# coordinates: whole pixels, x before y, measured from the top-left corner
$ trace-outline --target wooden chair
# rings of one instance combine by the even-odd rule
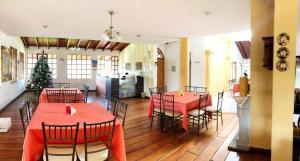
[[[163,131],[162,121],[163,117],[162,119],[164,113],[163,110],[162,99],[162,95],[161,93],[153,92],[152,95],[152,104],[153,108],[152,113],[151,128],[152,126],[154,117],[158,116],[160,118],[161,124],[161,131]]]
[[[198,107],[188,111],[188,116],[189,120],[192,120],[193,128],[196,123],[197,127],[198,134],[199,136],[200,124],[200,120],[202,120],[202,128],[203,126],[204,122],[207,130],[207,118],[205,113],[208,101],[208,94],[200,94],[199,97]]]
[[[61,90],[50,90],[46,89],[47,99],[48,103],[63,103],[64,101],[64,99],[63,99]]]
[[[158,87],[151,87],[153,88],[149,88],[150,96],[152,96],[153,92],[157,93],[161,93],[160,92]]]
[[[164,123],[166,119],[170,119],[171,121],[171,128],[173,128],[175,136],[176,134],[176,128],[179,123],[179,122],[181,118],[182,114],[181,112],[176,112],[174,108],[174,95],[162,94],[163,111],[163,118],[162,125],[164,128]]]
[[[73,103],[77,102],[77,90],[75,89],[70,90],[72,89],[64,89],[63,91],[62,89],[62,94],[64,102],[65,103]]]
[[[77,122],[76,124],[72,125],[49,125],[42,122],[43,135],[44,141],[44,151],[43,160],[46,161],[75,161],[76,157],[75,148],[76,150],[77,137],[78,133],[79,123]]]
[[[196,94],[197,93],[203,94],[207,93],[207,87],[195,87]]]
[[[77,145],[76,149],[78,157],[80,161],[96,161],[109,160],[110,153],[111,149],[111,144],[115,126],[115,123],[116,119],[114,118],[115,119],[109,121],[89,124],[84,122],[84,144],[81,144]]]
[[[28,109],[27,102],[24,102],[22,105],[22,106],[19,111],[20,111],[20,113],[23,129],[25,135],[28,126],[30,122],[30,119]]]
[[[195,92],[196,90],[197,89],[193,86],[185,86],[185,92]]]
[[[32,104],[31,99],[27,99],[26,102],[28,112],[29,116],[30,121],[31,120],[36,109],[36,107]]]
[[[116,104],[116,108],[115,117],[121,121],[122,123],[123,128],[125,127],[125,123],[126,117],[127,112],[128,104],[126,104],[123,102],[119,100],[117,100]]]
[[[88,96],[89,90],[89,86],[85,85],[83,90],[84,98],[84,103],[87,103]]]
[[[109,99],[105,99],[107,100],[107,111],[110,111],[115,117],[116,109],[117,98],[113,97],[111,97],[109,101]]]
[[[222,107],[223,99],[224,91],[220,91],[222,92],[218,92],[218,96],[217,105],[215,106],[208,106],[205,111],[207,115],[208,114],[210,113],[212,117],[212,120],[216,120],[217,122],[217,131],[218,129],[219,115],[221,118],[222,126],[223,124],[222,111]],[[214,118],[215,117],[217,118]]]
[[[167,91],[167,86],[161,86],[163,87],[158,87],[159,90],[157,90],[161,93],[166,93]]]

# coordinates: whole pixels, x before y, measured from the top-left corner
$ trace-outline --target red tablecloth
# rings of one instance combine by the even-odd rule
[[[233,93],[235,93],[239,92],[239,84],[234,84],[233,87]]]
[[[83,122],[92,123],[107,121],[113,119],[113,115],[106,111],[106,109],[100,105],[96,103],[70,103],[77,110],[76,114],[72,116],[65,113],[65,103],[40,103],[27,129],[24,141],[23,150],[23,161],[36,161],[42,156],[44,148],[42,129],[41,123],[44,122],[50,124],[75,124],[76,122],[80,122],[80,126],[78,132],[78,143],[84,143],[84,133]],[[117,120],[116,123],[112,141],[112,154],[116,160],[121,161],[126,161],[126,157],[124,137],[122,123]]]
[[[182,112],[183,115],[182,126],[187,132],[188,130],[188,110],[192,109],[198,106],[199,104],[199,95],[198,93],[195,97],[195,94],[190,92],[185,92],[183,96],[179,96],[178,93],[179,92],[169,92],[166,94],[174,94],[174,107],[175,111],[180,112]],[[149,105],[149,109],[148,114],[149,118],[152,119],[153,108],[152,101],[152,97],[150,97]],[[209,95],[208,100],[208,106],[210,106],[212,105],[211,96],[212,95]]]
[[[59,90],[62,88],[44,88],[40,95],[39,100],[40,103],[46,103],[48,102],[47,97],[46,89],[49,90]],[[67,89],[65,90],[77,90],[77,96],[76,94],[77,100],[83,100],[84,98],[84,94],[77,88],[65,88],[61,90]]]

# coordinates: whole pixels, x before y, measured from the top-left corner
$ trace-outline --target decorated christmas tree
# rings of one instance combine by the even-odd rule
[[[51,87],[52,85],[52,74],[49,67],[47,59],[47,55],[44,54],[44,50],[42,53],[42,55],[40,55],[36,63],[34,68],[33,68],[31,76],[27,86],[27,90],[32,90],[37,92],[38,95],[44,88]]]

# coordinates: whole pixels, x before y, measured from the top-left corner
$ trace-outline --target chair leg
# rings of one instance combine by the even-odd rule
[[[151,125],[149,126],[152,127],[154,117],[152,113]]]
[[[192,116],[193,118],[193,122],[192,125],[194,129],[194,116]]]
[[[199,116],[198,119],[198,126],[197,131],[198,129],[197,133],[198,131],[198,137],[200,135],[200,131],[199,133],[200,127],[200,122],[201,116]]]
[[[217,115],[217,132],[218,130],[218,119],[219,121],[218,116],[218,112]]]
[[[220,113],[221,115],[221,120],[223,126],[223,123],[222,112]]]
[[[162,115],[160,116],[161,120],[161,132],[163,132],[164,126],[164,116]]]

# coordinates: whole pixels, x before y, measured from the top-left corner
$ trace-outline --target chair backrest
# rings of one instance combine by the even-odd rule
[[[69,157],[73,159],[69,161],[74,161],[75,156],[75,152],[77,139],[79,125],[78,121],[76,124],[72,125],[49,125],[42,122],[43,135],[45,152],[46,156],[46,161],[49,161],[49,156],[71,156]],[[70,149],[67,152],[63,153],[64,152],[59,152],[59,154],[53,153],[49,151],[50,147],[52,149],[66,148]]]
[[[162,94],[157,92],[153,92],[152,94],[152,98],[153,112],[155,108],[160,109],[160,113],[164,112],[163,111],[162,100]]]
[[[108,103],[107,104],[107,110],[110,111],[111,111],[111,112],[115,117],[116,112],[116,108],[117,98],[113,97],[111,97],[109,101],[107,98]]]
[[[63,99],[61,90],[50,90],[46,89],[47,99],[48,103],[63,103],[64,101]]]
[[[31,120],[36,109],[33,104],[32,105],[31,99],[27,99],[26,102],[28,112],[29,116],[30,121]]]
[[[116,105],[116,110],[115,117],[120,120],[122,121],[123,129],[125,125],[126,116],[127,112],[128,104],[127,104],[120,100],[117,100]]]
[[[85,85],[83,90],[84,98],[84,102],[87,103],[87,101],[89,90],[89,86]]]
[[[194,86],[185,86],[185,92],[195,92],[195,90],[196,90]]]
[[[153,92],[159,92],[159,88],[157,87],[151,87],[153,88],[149,88],[150,96],[152,96]]]
[[[218,98],[217,105],[217,109],[220,111],[222,111],[222,105],[223,101],[224,91],[220,91],[222,92],[218,92]]]
[[[20,108],[20,114],[23,128],[24,132],[25,135],[27,127],[29,125],[30,119],[28,109],[27,102],[25,102],[21,105],[23,106]]]
[[[174,95],[166,94],[162,94],[163,111],[164,114],[166,110],[170,110],[172,111],[172,115],[174,118]]]
[[[111,144],[114,131],[116,118],[113,118],[115,119],[109,121],[97,123],[87,124],[89,123],[84,122],[84,134],[85,154],[85,161],[89,160],[88,159],[88,155],[90,154],[99,152],[107,149],[108,150],[108,154],[107,159],[108,160],[110,154],[111,148]],[[89,151],[88,150],[88,146],[92,144],[94,146],[98,144],[100,145],[103,143],[105,144],[107,148]],[[89,143],[90,141],[94,141],[97,140],[98,142]],[[101,142],[98,141],[101,140]]]
[[[77,100],[77,89],[65,89],[63,90],[62,91],[62,92],[64,103],[75,103]]]
[[[207,93],[207,87],[195,87],[195,91],[198,93],[202,94],[203,93]]]
[[[199,99],[199,109],[202,109],[203,110],[204,108],[205,112],[208,105],[208,100],[209,94],[207,93],[202,93],[204,94],[200,94]]]
[[[163,87],[158,87],[158,92],[161,93],[166,93],[167,91],[167,86],[161,86]]]

